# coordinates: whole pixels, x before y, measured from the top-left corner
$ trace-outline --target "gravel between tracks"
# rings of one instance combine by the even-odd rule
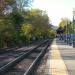
[[[46,64],[48,57],[48,51],[44,56],[41,62],[40,63],[40,64],[36,72],[36,75],[44,75]]]

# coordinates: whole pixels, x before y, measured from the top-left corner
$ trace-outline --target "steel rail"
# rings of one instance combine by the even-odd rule
[[[6,73],[8,71],[13,67],[23,60],[25,58],[31,53],[38,48],[50,40],[48,39],[46,40],[34,48],[23,54],[11,61],[5,65],[0,68],[0,75],[2,75]]]
[[[47,45],[40,53],[30,66],[24,74],[25,75],[35,75],[36,71],[37,68],[41,60],[46,52],[48,47],[50,44],[48,43]]]

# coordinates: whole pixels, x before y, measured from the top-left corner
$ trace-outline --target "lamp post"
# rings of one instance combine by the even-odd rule
[[[66,27],[67,31],[66,29],[66,34],[67,38],[66,36],[67,40],[66,42],[67,42],[68,45],[68,21],[67,19],[67,23]]]
[[[69,45],[72,45],[71,37],[72,39],[71,34],[71,20],[69,24],[70,25],[69,28]]]
[[[70,37],[71,39],[70,30],[70,26],[71,24],[69,20],[67,22],[67,44],[70,44]]]
[[[66,21],[66,31],[65,38],[65,42],[68,43],[68,37],[67,39],[68,33],[68,21]]]
[[[75,40],[74,36],[75,32],[74,26],[75,22],[75,7],[73,10],[73,47],[75,47]]]

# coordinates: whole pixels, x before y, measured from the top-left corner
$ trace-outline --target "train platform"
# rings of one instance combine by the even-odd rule
[[[44,75],[75,75],[75,48],[74,48],[71,46],[67,45],[64,41],[60,41],[59,39],[54,39],[54,40],[52,44],[49,48],[48,57],[46,64],[45,71],[44,70]]]

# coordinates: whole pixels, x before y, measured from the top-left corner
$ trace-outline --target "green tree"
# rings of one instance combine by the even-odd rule
[[[23,24],[21,28],[21,36],[23,39],[22,40],[26,42],[30,42],[32,40],[34,31],[34,27],[30,24],[26,23],[28,24]]]
[[[15,33],[15,29],[11,22],[11,20],[7,17],[9,16],[4,16],[4,17],[0,19],[0,45],[3,46],[8,46],[8,43],[10,42],[12,42],[14,33]],[[6,41],[11,40],[9,42]],[[10,44],[11,44],[12,43],[10,43]]]
[[[60,28],[65,30],[65,32],[70,30],[71,29],[72,29],[71,21],[67,18],[62,18],[60,23],[59,24],[59,28]]]
[[[27,15],[24,15],[25,21],[25,23],[30,23],[34,28],[34,33],[33,33],[35,38],[38,39],[39,39],[42,38],[40,39],[48,37],[47,33],[50,32],[47,30],[51,29],[49,25],[49,18],[45,11],[44,11],[37,9],[33,9],[24,13]]]

